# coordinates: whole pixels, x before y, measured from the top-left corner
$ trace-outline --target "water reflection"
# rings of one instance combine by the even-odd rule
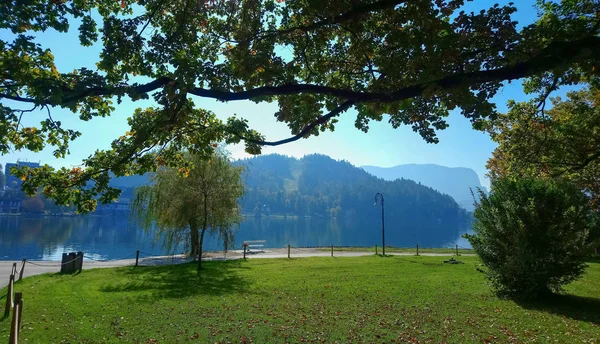
[[[88,256],[100,259],[119,259],[134,255],[136,250],[153,254],[169,254],[162,247],[160,240],[156,241],[153,234],[146,233],[129,222],[128,216],[31,217],[15,216],[0,216],[0,260],[16,260],[21,258],[51,260],[59,260],[63,252],[82,251]],[[282,247],[289,245],[300,247],[321,246],[369,246],[381,243],[381,224],[353,219],[318,218],[261,218],[247,217],[236,232],[234,247],[239,248],[244,240],[267,240],[266,247]],[[449,247],[457,243],[461,246],[469,246],[460,236],[469,228],[469,224],[449,225],[441,223],[417,226],[404,223],[391,223],[386,223],[386,243],[393,246],[411,247],[418,244],[422,247]],[[206,250],[223,249],[217,238],[208,236],[205,243]],[[182,245],[176,252],[184,250]]]

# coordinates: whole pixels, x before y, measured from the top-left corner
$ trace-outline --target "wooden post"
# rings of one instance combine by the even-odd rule
[[[288,244],[288,258],[292,258],[290,256],[290,250],[291,246],[292,245]]]
[[[75,272],[76,268],[76,264],[77,254],[74,252],[70,252],[68,255],[68,262],[67,267],[68,273],[72,273]]]
[[[136,268],[138,266],[139,256],[139,250],[136,250],[136,259],[135,264]]]
[[[22,261],[22,265],[21,269],[19,273],[19,281],[22,280],[24,272],[24,268],[26,264],[27,259],[24,258]]]
[[[79,271],[79,256],[78,252],[75,252],[75,255],[72,268],[73,268],[73,272]]]
[[[68,255],[67,253],[63,253],[62,255],[61,268],[60,272],[63,273],[65,273],[67,270],[66,264],[65,264],[68,260]]]
[[[419,256],[419,246],[417,243],[416,248],[416,255]]]
[[[334,247],[335,246],[331,245],[331,257],[335,256],[334,255]]]
[[[10,313],[10,311],[13,306],[13,292],[14,276],[12,273],[9,277],[9,283],[7,288],[7,292],[5,308],[4,317],[8,317]]]
[[[19,333],[21,328],[22,318],[23,302],[22,293],[15,293],[15,300],[19,299],[18,300],[18,311],[16,312],[18,315],[18,331]]]
[[[16,275],[17,273],[17,264],[18,263],[14,262],[11,269],[11,274]]]
[[[456,245],[456,256],[459,256],[458,245]]]
[[[243,246],[243,259],[246,260],[246,254],[247,246],[245,243]]]
[[[12,319],[10,332],[9,339],[9,344],[17,344],[18,342],[19,333],[21,325],[22,305],[22,293],[15,293],[15,304]]]
[[[76,271],[77,269],[80,274],[82,272],[83,260],[84,255],[83,252],[79,251],[81,252],[77,252],[77,256],[78,258],[76,261]]]
[[[378,253],[378,247],[379,246],[375,245],[376,256]]]

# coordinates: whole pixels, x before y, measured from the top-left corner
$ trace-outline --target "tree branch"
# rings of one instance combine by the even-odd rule
[[[488,82],[513,80],[522,78],[553,69],[564,64],[592,58],[600,58],[600,37],[591,36],[568,42],[553,42],[529,60],[506,67],[496,69],[454,74],[442,78],[408,86],[390,92],[364,92],[313,84],[285,84],[277,86],[265,86],[238,92],[198,88],[188,89],[188,93],[203,97],[226,101],[246,100],[259,97],[270,96],[277,96],[306,93],[332,96],[357,102],[393,102],[416,97],[422,94],[425,89],[429,87],[448,90],[461,85],[476,85]],[[163,87],[174,80],[168,77],[162,77],[146,84],[130,86],[106,87],[91,87],[83,91],[64,97],[58,105],[77,101],[89,96],[110,96],[118,94],[135,93],[141,94],[151,92]],[[22,102],[45,104],[44,100],[9,95],[0,93],[0,99],[4,98]]]
[[[542,116],[543,117],[545,113],[545,108],[547,99],[554,90],[555,90],[559,80],[559,77],[555,76],[552,83],[547,89],[546,91],[543,95],[537,107],[539,109]]]
[[[59,129],[60,128],[54,120],[51,114],[51,113],[50,109],[48,105],[43,105],[43,108],[46,108],[48,117],[55,129]]]
[[[382,10],[388,8],[392,8],[403,3],[407,2],[407,0],[383,0],[357,6],[342,14],[307,25],[303,25],[275,31],[267,34],[267,36],[285,34],[293,32],[297,30],[305,31],[310,31],[329,25],[334,25],[355,18],[359,17],[369,12]]]
[[[581,162],[575,163],[576,162],[554,161],[548,161],[544,162],[538,161],[533,163],[540,165],[544,164],[548,164],[556,166],[564,166],[564,169],[556,173],[552,174],[555,177],[559,177],[563,175],[568,172],[580,171],[587,167],[591,163],[600,158],[600,150],[585,159]]]
[[[296,141],[304,137],[308,134],[317,126],[326,123],[330,119],[337,116],[346,111],[351,107],[357,103],[350,100],[343,103],[333,110],[326,115],[322,116],[317,120],[312,122],[305,127],[297,134],[289,138],[277,141],[263,141],[246,138],[242,136],[235,133],[238,137],[247,142],[264,146],[277,146]]]
[[[23,114],[26,113],[33,112],[37,107],[37,105],[32,108],[28,110],[13,110],[16,112],[20,112],[20,113],[17,124],[16,128],[18,131],[22,118]]]
[[[312,84],[286,84],[278,86],[267,86],[239,92],[233,92],[196,88],[188,92],[198,96],[226,101],[244,100],[264,96],[274,96],[305,93],[328,95],[360,102],[392,102],[412,98],[418,96],[428,87],[436,87],[444,89],[450,89],[463,84],[480,84],[488,82],[514,80],[552,69],[564,63],[576,61],[586,54],[585,58],[600,57],[600,37],[588,37],[570,42],[555,42],[542,49],[539,54],[527,61],[510,66],[491,70],[482,70],[474,72],[453,74],[443,78],[409,86],[390,92],[362,92]]]
[[[154,9],[149,16],[147,21],[140,31],[137,35],[138,39],[139,38],[150,23],[153,18],[154,18],[156,14],[162,6],[164,2],[164,0],[162,0]]]
[[[600,158],[600,151],[593,154],[582,161],[578,166],[574,167],[574,170],[582,170],[595,160],[599,158]]]

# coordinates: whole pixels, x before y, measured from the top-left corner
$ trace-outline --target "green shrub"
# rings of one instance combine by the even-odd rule
[[[531,299],[541,297],[552,292],[560,292],[562,286],[580,277],[585,269],[584,259],[590,214],[587,197],[572,185],[548,180],[499,178],[493,181],[490,196],[480,192],[480,200],[474,213],[473,235],[466,235],[472,246],[488,269],[487,274],[493,286],[499,295],[517,298]]]
[[[600,214],[598,209],[590,216],[590,228],[587,240],[588,251],[590,256],[598,256],[600,253]]]

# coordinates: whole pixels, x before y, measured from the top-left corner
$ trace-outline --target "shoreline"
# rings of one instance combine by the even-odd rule
[[[375,246],[334,246],[334,251],[335,255],[344,255],[348,253],[352,254],[356,253],[361,254],[375,254]],[[323,254],[331,255],[331,246],[313,246],[297,247],[291,246],[291,256],[295,253],[306,254],[310,253],[319,256]],[[243,249],[227,250],[229,251],[217,250],[205,251],[203,254],[203,259],[208,259],[238,257],[243,257]],[[250,257],[256,255],[264,255],[275,254],[287,256],[287,246],[282,247],[267,247],[259,249],[248,249],[247,254]],[[433,248],[419,247],[419,255],[433,255],[456,256],[454,247],[437,247]],[[386,246],[386,255],[417,255],[416,247],[400,247]],[[183,257],[187,257],[187,253],[181,253],[157,255],[148,255],[141,251],[138,259],[179,259]],[[135,261],[135,253],[124,257],[106,259],[87,256],[84,251],[84,262],[111,262],[131,260]],[[61,258],[53,259],[26,258],[28,262],[45,263],[51,264],[61,262]],[[459,255],[475,255],[473,248],[459,247]],[[20,264],[23,258],[17,259],[0,258],[0,263],[7,262],[16,262]],[[378,254],[381,254],[381,245],[378,248]],[[59,253],[56,257],[60,257]]]
[[[23,277],[28,277],[48,273],[56,273],[60,272],[60,261],[52,261],[28,260],[25,266]],[[144,257],[139,259],[139,266],[170,265],[188,263],[195,260],[190,257],[180,254],[171,256],[158,256]],[[83,266],[83,270],[99,268],[112,268],[119,267],[134,266],[136,258],[129,259],[111,260],[102,261],[88,260],[84,260]],[[247,259],[275,259],[288,258],[287,248],[279,249],[266,249],[262,251],[251,251],[246,254]],[[290,258],[331,257],[331,252],[316,248],[292,248],[290,252]],[[202,258],[207,261],[243,259],[243,250],[233,250],[227,252],[226,256],[220,251],[207,252]],[[21,269],[22,261],[10,260],[0,260],[0,289],[6,286],[11,272],[13,263],[17,263],[17,270]],[[374,255],[374,252],[364,251],[334,251],[334,257],[356,257]],[[422,253],[421,256],[449,257],[456,255],[447,253]],[[412,252],[389,252],[388,256],[417,256]],[[462,254],[465,256],[473,256],[476,254]]]

